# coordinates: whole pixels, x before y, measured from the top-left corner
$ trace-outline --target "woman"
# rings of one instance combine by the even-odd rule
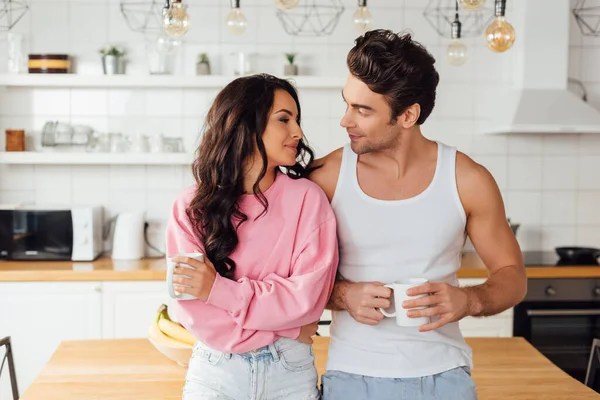
[[[171,254],[198,251],[204,254],[205,262],[176,256],[175,262],[190,264],[196,269],[193,273],[178,266],[174,279],[176,292],[193,294],[199,300],[177,301],[174,316],[198,338],[188,369],[183,399],[279,399],[294,400],[318,399],[317,376],[310,342],[333,287],[338,259],[335,217],[326,197],[317,185],[304,178],[314,155],[304,141],[300,123],[300,106],[296,92],[289,82],[267,75],[256,75],[235,79],[219,93],[207,115],[204,134],[193,168],[196,184],[183,192],[175,202],[167,231],[167,253]]]

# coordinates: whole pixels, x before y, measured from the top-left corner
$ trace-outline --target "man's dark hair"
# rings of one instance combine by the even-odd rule
[[[421,112],[416,124],[423,124],[434,108],[437,87],[439,80],[439,76],[434,66],[435,58],[419,43],[413,40],[410,33],[398,34],[388,30],[371,30],[355,40],[355,44],[347,56],[347,63],[350,73],[366,84],[374,92],[385,96],[391,109],[391,118],[392,122],[410,106],[416,103],[420,104]]]

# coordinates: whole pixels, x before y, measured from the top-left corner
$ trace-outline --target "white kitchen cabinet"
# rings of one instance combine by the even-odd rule
[[[101,282],[2,282],[0,286],[0,336],[11,336],[15,366],[20,394],[23,394],[25,390],[40,373],[60,342],[64,340],[101,339]],[[12,399],[7,371],[5,368],[0,386],[0,399]]]
[[[119,282],[104,282],[103,286],[102,307],[102,331],[104,339],[119,338],[141,338],[147,336],[148,329],[156,314],[157,310],[161,304],[171,304],[171,300],[167,292],[166,283],[162,281],[123,281]]]
[[[318,329],[318,334],[321,336],[330,336],[330,325],[320,325]],[[332,320],[332,314],[331,310],[329,310],[325,309],[320,319],[321,322],[329,322],[329,324]]]
[[[512,337],[513,325],[513,318],[512,309],[510,309],[496,316],[478,318],[472,317],[467,317],[459,322],[460,329],[464,337]],[[321,325],[318,330],[319,336],[330,336],[330,325]],[[320,321],[331,321],[331,311],[325,310]]]
[[[459,324],[461,331],[464,337],[512,337],[513,327],[513,318],[512,309],[510,309],[498,315],[487,317],[467,317],[460,321]]]
[[[513,309],[511,308],[499,314],[488,317],[467,317],[460,321],[459,324],[461,331],[464,337],[512,337],[513,327]],[[459,283],[461,287],[468,286],[472,286],[484,283],[486,279],[482,278],[473,278],[471,279],[460,279]]]

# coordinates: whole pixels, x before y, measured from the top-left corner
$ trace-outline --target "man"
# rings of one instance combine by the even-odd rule
[[[318,161],[319,168],[310,177],[325,191],[336,213],[340,248],[339,279],[336,283],[329,306],[334,311],[327,371],[322,380],[323,400],[452,399],[477,399],[471,375],[472,355],[459,330],[458,321],[467,316],[485,316],[499,313],[519,303],[526,294],[526,277],[519,246],[506,220],[502,198],[494,179],[486,169],[452,147],[426,139],[419,129],[433,110],[439,77],[434,67],[434,58],[408,34],[400,35],[384,30],[374,30],[357,39],[347,58],[350,75],[342,92],[347,108],[340,125],[347,130],[351,143]],[[430,322],[417,328],[398,326],[394,318],[385,318],[379,309],[390,307],[391,290],[383,285],[410,278],[425,278],[429,282],[408,291],[408,295],[430,294],[406,301],[403,306],[409,317],[431,317]],[[467,233],[489,271],[489,279],[481,285],[459,289],[456,275]]]

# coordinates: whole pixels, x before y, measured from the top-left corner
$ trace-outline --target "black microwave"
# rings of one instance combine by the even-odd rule
[[[103,247],[102,231],[103,211],[101,207],[48,208],[39,207],[20,207],[0,208],[0,260],[59,260],[90,261],[95,259],[102,253]]]

